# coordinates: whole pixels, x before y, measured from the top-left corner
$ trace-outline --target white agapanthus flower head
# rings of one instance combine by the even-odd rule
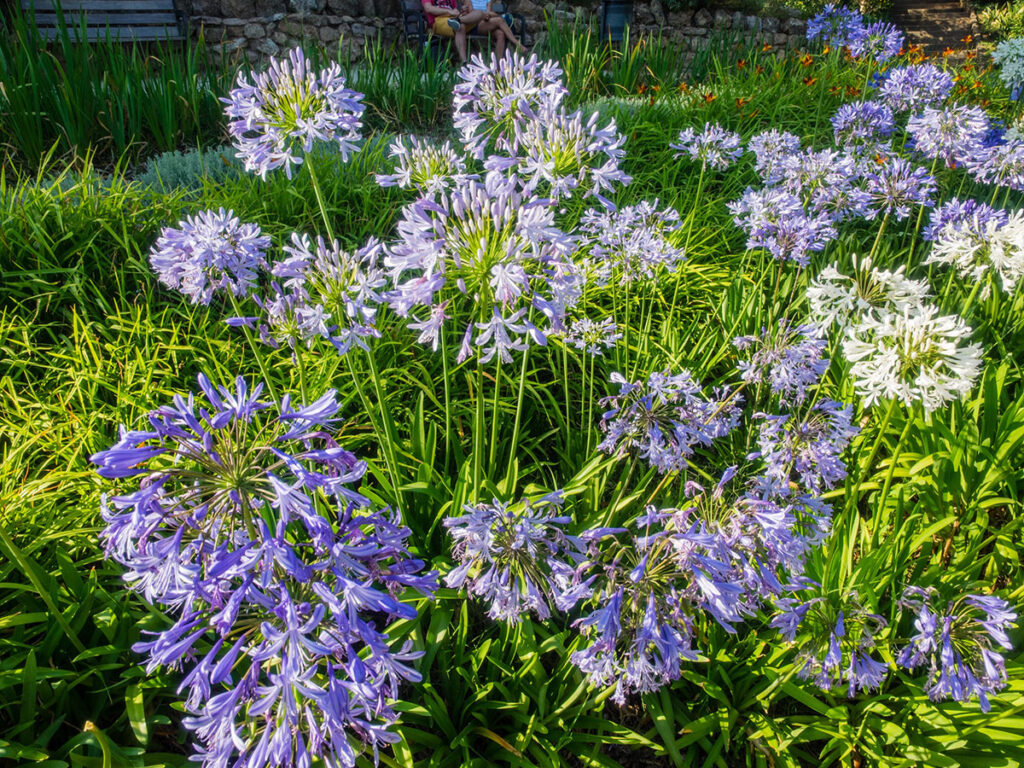
[[[971,222],[949,223],[938,233],[934,246],[924,263],[947,265],[953,267],[963,280],[982,281],[990,274],[996,277],[1003,291],[1007,293],[1013,292],[1024,273],[1024,211],[1011,212],[1005,224],[993,217],[982,226],[970,226]],[[988,297],[991,286],[987,284],[982,289],[982,298]]]
[[[874,311],[902,313],[906,310],[917,310],[929,296],[929,289],[926,282],[905,277],[903,265],[894,271],[875,268],[870,257],[859,258],[854,256],[852,276],[839,271],[836,264],[826,267],[811,283],[807,291],[810,308],[810,323],[823,334],[835,325],[841,331],[859,322],[865,314]]]
[[[850,327],[843,342],[844,355],[852,364],[850,373],[858,393],[868,406],[885,399],[896,399],[908,406],[920,402],[926,412],[934,411],[949,402],[968,394],[979,374],[982,360],[981,345],[966,343],[971,331],[959,316],[942,316],[933,305],[923,305],[915,309],[905,308],[900,312],[869,313],[859,323]]]

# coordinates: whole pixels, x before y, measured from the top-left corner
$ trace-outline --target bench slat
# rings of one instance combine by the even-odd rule
[[[88,27],[85,32],[85,41],[92,42],[111,40],[116,41],[149,41],[180,40],[184,39],[178,27],[133,27],[111,28]],[[60,38],[60,31],[55,28],[39,28],[39,34],[45,40],[55,40]],[[71,40],[82,42],[80,31],[74,29],[68,29]]]
[[[30,10],[34,7],[35,11],[55,11],[58,5],[66,12],[83,10],[91,11],[124,12],[155,11],[175,12],[175,6],[172,0],[136,0],[132,2],[125,2],[121,0],[65,0],[61,2],[50,0],[22,0],[22,9]]]
[[[108,26],[115,27],[144,25],[174,25],[178,22],[175,14],[165,12],[141,13],[127,13],[117,14],[97,12],[66,11],[63,16],[64,22],[69,27],[78,26],[83,18],[87,26]],[[48,12],[36,12],[35,17],[37,26],[42,27],[57,26],[60,22],[60,18],[56,13]]]

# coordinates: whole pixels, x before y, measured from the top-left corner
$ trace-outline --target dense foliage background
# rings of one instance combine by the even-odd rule
[[[98,45],[43,51],[28,38],[0,41],[0,124],[9,152],[0,187],[0,762],[52,766],[183,765],[186,758],[174,675],[145,675],[129,646],[163,620],[123,589],[118,568],[104,561],[98,541],[100,494],[107,488],[86,459],[149,410],[192,386],[197,373],[255,375],[255,363],[225,319],[226,304],[196,307],[155,284],[146,256],[160,228],[200,209],[226,207],[282,243],[292,231],[317,231],[318,210],[311,186],[272,175],[266,182],[237,171],[224,140],[217,99],[231,83],[232,67],[211,68],[195,53]],[[480,606],[444,590],[416,619],[393,629],[425,650],[422,685],[409,692],[395,753],[380,756],[385,765],[462,766],[775,765],[1015,766],[1024,761],[1024,680],[1020,655],[1009,660],[1010,684],[986,716],[973,705],[929,703],[917,678],[899,672],[879,693],[848,699],[823,693],[796,677],[793,656],[760,621],[734,637],[718,630],[705,639],[710,657],[692,665],[672,688],[617,707],[587,685],[567,660],[575,640],[564,618],[510,629],[487,620]],[[867,79],[838,54],[752,50],[722,38],[686,65],[675,50],[649,43],[612,51],[588,35],[552,29],[546,53],[560,61],[573,100],[616,120],[627,139],[625,169],[635,178],[619,202],[656,199],[696,221],[688,262],[651,302],[672,298],[673,313],[653,313],[623,352],[593,364],[599,396],[611,371],[686,367],[711,384],[734,375],[733,338],[802,312],[808,271],[778,270],[767,254],[748,252],[724,205],[756,180],[749,162],[704,182],[667,147],[683,128],[717,121],[746,137],[775,126],[820,147],[831,143],[834,109],[862,95]],[[862,431],[848,453],[860,498],[836,491],[837,527],[811,573],[843,559],[846,584],[894,619],[894,593],[904,581],[993,591],[1021,605],[1022,446],[1024,442],[1024,295],[978,301],[967,320],[987,352],[984,373],[970,398],[927,416],[900,408],[886,420],[869,408],[857,412]],[[443,568],[451,561],[440,520],[465,498],[474,413],[457,411],[446,424],[439,360],[394,327],[374,349],[403,470],[397,486],[386,476],[368,420],[330,355],[309,372],[312,391],[336,385],[348,402],[343,434],[372,467],[368,487],[387,501],[401,496],[415,551]],[[577,523],[630,516],[650,497],[669,498],[680,489],[595,456],[579,364],[546,352],[529,357],[522,437],[516,455],[499,455],[488,470],[487,487],[501,497],[533,487],[568,486]],[[351,73],[350,86],[367,94],[367,142],[348,164],[327,152],[314,158],[336,229],[348,246],[390,234],[407,193],[378,187],[372,174],[389,169],[388,134],[401,130],[447,134],[447,95],[456,76],[448,63],[422,63],[412,54],[377,51]],[[1006,116],[1013,108],[997,79],[970,59],[957,65],[958,95]],[[827,253],[842,264],[870,248],[876,229],[861,223]],[[878,253],[888,263],[902,263],[912,242],[912,221],[886,230]],[[939,172],[944,196],[988,196],[957,169]],[[700,454],[701,471],[712,477],[745,445]],[[473,379],[468,370],[452,374],[452,402],[467,404]],[[512,420],[507,412],[493,417],[491,444],[507,445]],[[274,377],[293,384],[290,357],[284,351],[270,358]],[[838,394],[854,400],[840,359],[828,374]],[[961,306],[971,286],[952,285],[942,297],[950,309]],[[207,151],[154,156],[156,150],[180,151],[198,143]]]

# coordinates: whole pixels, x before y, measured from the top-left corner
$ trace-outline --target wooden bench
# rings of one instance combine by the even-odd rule
[[[85,42],[103,41],[108,39],[122,42],[184,40],[188,38],[188,26],[186,17],[176,6],[175,0],[21,0],[21,6],[26,13],[34,15],[35,24],[43,40],[55,40],[62,36],[63,27],[72,39],[81,42],[84,30]]]
[[[402,0],[403,28],[403,33],[407,42],[426,49],[434,40],[443,43],[450,43],[454,38],[435,35],[428,29],[426,20],[420,0]],[[524,45],[528,45],[525,17],[521,14],[511,14],[512,20],[511,29]],[[467,41],[483,41],[489,39],[489,34],[474,31],[467,33]],[[501,0],[496,0],[491,7],[495,12],[501,14],[506,13],[506,4]]]

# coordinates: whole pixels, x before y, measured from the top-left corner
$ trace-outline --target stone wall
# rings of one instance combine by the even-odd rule
[[[399,0],[192,0],[186,3],[194,34],[202,30],[208,42],[221,43],[224,54],[243,53],[253,60],[278,54],[302,42],[317,41],[332,48],[339,44],[354,60],[360,57],[365,42],[379,37],[386,48],[400,39],[402,24]],[[738,30],[757,42],[779,47],[796,46],[803,41],[805,22],[795,15],[786,18],[754,16],[720,10],[667,11],[661,0],[636,0],[630,35],[659,35],[685,49],[695,50],[716,30]],[[509,9],[525,16],[531,42],[542,39],[546,30],[545,14],[561,22],[590,21],[595,17],[595,9],[561,2],[541,4],[535,0],[509,0]]]

